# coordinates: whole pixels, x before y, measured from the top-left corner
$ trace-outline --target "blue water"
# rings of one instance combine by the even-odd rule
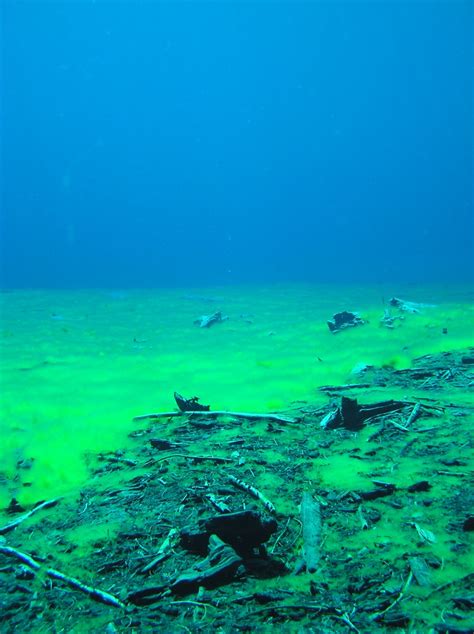
[[[2,136],[1,287],[151,287],[301,281],[328,282],[464,282],[473,279],[473,105],[472,2],[295,2],[118,2],[106,1],[51,2],[6,0],[2,5]]]

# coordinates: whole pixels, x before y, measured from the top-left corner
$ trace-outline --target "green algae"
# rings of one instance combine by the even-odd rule
[[[322,414],[313,401],[293,405],[289,413],[305,415],[297,424],[281,425],[224,416],[207,427],[198,427],[185,418],[134,423],[134,439],[123,438],[122,451],[87,456],[90,475],[79,499],[69,496],[61,502],[62,518],[58,519],[58,508],[12,533],[11,545],[50,553],[62,568],[86,580],[124,591],[164,582],[196,559],[179,548],[168,561],[164,561],[148,583],[136,574],[137,564],[154,556],[170,527],[198,526],[201,517],[214,513],[205,498],[208,491],[224,497],[233,509],[263,506],[240,490],[229,491],[228,473],[235,473],[265,493],[277,508],[278,534],[269,544],[271,554],[289,566],[257,580],[249,574],[218,590],[190,598],[194,606],[201,601],[209,606],[210,614],[201,613],[201,628],[213,628],[215,615],[260,629],[282,623],[290,629],[319,626],[333,632],[348,631],[339,616],[348,609],[359,631],[385,631],[390,626],[366,620],[395,600],[406,583],[410,557],[426,558],[430,563],[430,587],[422,588],[412,583],[400,613],[414,631],[426,631],[443,617],[443,609],[461,589],[469,590],[473,536],[462,531],[462,522],[470,503],[468,477],[474,458],[466,449],[472,442],[472,410],[452,404],[452,392],[461,393],[471,372],[458,354],[432,359],[435,369],[443,359],[457,371],[452,382],[437,379],[435,391],[417,390],[426,395],[436,393],[445,412],[426,408],[408,432],[402,428],[412,406],[365,426],[358,434],[341,429],[323,431],[319,424]],[[298,504],[303,491],[309,491],[321,502],[323,519],[322,558],[315,574],[290,575],[302,546]],[[156,608],[143,607],[133,615],[138,629],[171,627],[171,606],[181,605],[176,614],[190,626],[192,615],[186,612],[186,602],[170,602],[164,597]],[[98,632],[106,626],[107,608],[90,609],[87,599],[78,599],[82,616],[75,616],[67,605],[53,615],[57,624],[66,622]],[[416,384],[391,370],[383,375],[386,387],[361,392],[360,400],[367,403],[399,393],[411,396]],[[48,591],[38,588],[41,603],[50,620],[61,588],[55,586]],[[372,490],[380,481],[397,485],[389,496],[366,501],[359,495]],[[180,445],[178,452],[159,452],[147,441],[154,437],[172,440]],[[259,592],[276,602],[276,607],[260,608],[256,596]],[[226,463],[194,460],[194,454],[227,458]],[[127,627],[124,617],[108,612],[116,627]],[[409,491],[411,484],[427,480],[431,488]],[[332,406],[325,395],[317,394],[326,401],[324,413]],[[21,624],[23,612],[12,617]],[[318,607],[332,615],[324,619]],[[427,542],[418,531],[432,535]],[[240,597],[246,600],[242,605],[233,603]],[[460,463],[450,463],[451,458],[461,458]],[[374,429],[383,433],[374,438]],[[416,363],[429,365],[430,359]]]
[[[193,327],[193,319],[213,305],[185,299],[186,290],[124,292],[118,300],[105,292],[20,292],[3,295],[2,341],[1,460],[4,477],[0,489],[0,505],[5,505],[13,494],[25,503],[64,493],[82,485],[87,477],[83,459],[85,453],[122,447],[125,435],[133,429],[132,416],[142,413],[173,408],[172,394],[175,388],[189,395],[197,394],[215,409],[267,411],[287,408],[293,400],[324,402],[325,398],[317,392],[318,385],[343,383],[351,379],[351,371],[357,363],[406,369],[420,355],[458,349],[472,343],[473,308],[466,302],[464,289],[424,288],[396,289],[396,295],[435,304],[418,315],[407,314],[392,332],[378,325],[390,289],[333,287],[279,286],[263,289],[257,287],[205,289],[201,295],[221,298],[219,305],[230,317],[229,321],[208,330]],[[341,307],[358,310],[370,323],[337,335],[330,334],[324,322]],[[20,472],[17,487],[4,484],[17,475],[17,461],[33,458],[32,470]],[[251,314],[251,325],[240,318],[240,314]]]

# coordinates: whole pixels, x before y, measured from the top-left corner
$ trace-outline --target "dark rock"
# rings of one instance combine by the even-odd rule
[[[260,513],[250,510],[241,512],[220,514],[202,522],[202,525],[209,534],[215,534],[225,542],[229,544],[239,553],[248,553],[268,540],[277,528],[277,522],[273,519],[266,519]]]
[[[205,520],[200,520],[198,529],[184,528],[180,534],[181,546],[187,550],[202,554],[206,553],[211,535],[215,535],[224,542],[232,546],[239,555],[248,557],[253,550],[266,542],[277,529],[277,520],[266,518],[256,511],[249,510],[241,512],[220,514]]]
[[[441,459],[440,461],[443,465],[448,466],[465,466],[466,464],[467,463],[456,458],[454,459]]]
[[[184,596],[184,595],[195,592],[202,586],[208,589],[212,589],[230,582],[238,573],[242,563],[242,559],[229,544],[226,544],[215,535],[211,535],[209,542],[209,553],[208,557],[191,568],[181,573],[178,577],[174,579],[170,585],[170,589],[173,593]]]
[[[465,596],[455,597],[451,599],[454,603],[457,608],[465,610],[474,610],[474,594],[469,596]]]
[[[228,317],[222,315],[221,311],[218,311],[211,315],[204,315],[195,320],[194,324],[199,326],[201,328],[209,328],[215,324],[228,320]]]
[[[407,491],[412,493],[415,492],[424,492],[429,491],[432,487],[432,485],[427,481],[425,480],[417,482],[407,488]]]
[[[469,515],[471,516],[467,517],[463,524],[463,531],[467,532],[471,532],[474,531],[474,515]]]
[[[176,392],[175,391],[174,397],[179,409],[184,412],[201,411],[210,411],[210,405],[204,405],[199,403],[199,397],[195,396],[189,399],[184,398],[183,396]]]
[[[342,395],[341,400],[340,412],[343,426],[350,431],[359,431],[363,426],[363,420],[360,414],[360,407],[357,402],[357,400]]]
[[[387,627],[402,628],[406,628],[410,622],[410,618],[403,612],[393,610],[395,611],[390,611],[383,615],[379,621],[381,623]]]
[[[16,498],[12,498],[7,508],[5,509],[8,514],[17,514],[25,512],[26,509],[20,504]]]
[[[358,494],[362,499],[367,500],[373,500],[381,497],[385,497],[391,495],[396,489],[395,485],[391,484],[369,491],[358,492]]]
[[[168,440],[152,438],[149,442],[150,442],[151,446],[159,450],[166,450],[175,449],[180,446],[179,445]]]
[[[327,321],[328,328],[331,332],[335,333],[349,327],[354,327],[360,325],[362,325],[366,322],[356,313],[348,311],[344,311],[334,314],[332,319]]]
[[[193,552],[200,554],[206,554],[208,546],[210,534],[204,530],[200,530],[185,528],[180,533],[180,542],[182,547],[187,550]]]

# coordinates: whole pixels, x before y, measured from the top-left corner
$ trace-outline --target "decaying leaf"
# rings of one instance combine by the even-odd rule
[[[418,534],[422,540],[428,543],[436,543],[436,537],[433,532],[427,529],[421,527],[419,524],[415,523],[414,525],[418,533]]]

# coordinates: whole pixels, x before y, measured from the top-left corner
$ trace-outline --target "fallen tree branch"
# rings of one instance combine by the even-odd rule
[[[387,607],[383,610],[379,612],[373,613],[369,618],[370,621],[375,621],[385,614],[399,603],[403,598],[413,578],[413,573],[411,568],[409,574],[405,583],[397,598]]]
[[[230,513],[231,511],[230,507],[224,502],[220,500],[213,494],[210,493],[205,495],[205,497],[210,503],[213,507],[221,513]]]
[[[164,541],[158,550],[157,556],[153,560],[140,570],[140,574],[146,574],[158,565],[163,560],[170,556],[172,548],[174,544],[177,540],[178,530],[174,528],[171,528],[166,537]]]
[[[161,418],[167,418],[187,416],[190,417],[200,416],[202,417],[213,418],[221,416],[228,416],[236,418],[241,418],[249,420],[268,420],[284,424],[287,423],[297,423],[299,419],[268,413],[253,413],[237,412],[222,410],[218,410],[214,411],[178,411],[153,413],[137,416],[132,419],[136,422],[143,420],[153,420]]]
[[[328,385],[319,387],[319,391],[326,392],[339,392],[348,390],[359,389],[363,389],[372,387],[372,384],[368,383],[356,383],[352,384],[346,384],[335,386]]]
[[[424,597],[426,599],[430,598],[434,594],[447,588],[462,582],[465,582],[474,580],[474,573],[471,572],[464,576],[463,577],[454,579],[435,588]]]
[[[408,428],[412,422],[414,422],[421,414],[421,405],[418,403],[416,403],[413,408],[405,424],[405,427]]]
[[[272,502],[269,501],[259,490],[252,486],[239,479],[234,476],[230,475],[229,479],[234,485],[243,490],[247,492],[253,497],[261,501],[268,512],[272,514],[276,514],[276,509]]]
[[[8,524],[0,528],[0,535],[9,532],[14,529],[20,524],[38,511],[45,508],[53,507],[58,503],[60,498],[56,498],[48,501],[42,502],[26,513],[23,514]]]
[[[44,570],[46,576],[63,582],[67,585],[84,593],[94,600],[115,607],[126,608],[125,604],[113,595],[99,589],[86,585],[74,577],[70,577],[52,568],[45,568],[35,560],[27,554],[7,546],[0,546],[0,553],[17,559],[24,563],[36,571]]]
[[[184,458],[189,460],[193,460],[197,462],[209,461],[213,461],[218,463],[235,462],[231,458],[227,458],[212,456],[199,456],[180,453],[174,453],[155,459],[154,458],[154,462],[160,462],[171,458],[178,457]]]
[[[301,505],[301,515],[303,535],[303,556],[306,569],[310,574],[316,571],[320,556],[321,519],[320,506],[318,502],[314,500],[310,493],[306,492],[303,495]]]

